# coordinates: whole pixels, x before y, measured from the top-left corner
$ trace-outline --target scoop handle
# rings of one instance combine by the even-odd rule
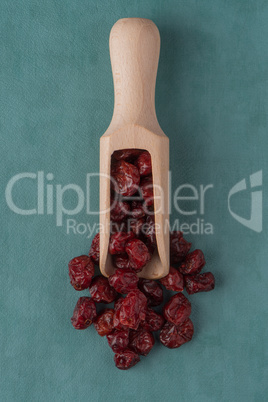
[[[139,124],[149,128],[156,122],[158,126],[155,110],[155,87],[159,56],[160,48],[160,37],[158,29],[154,23],[148,19],[134,18],[125,18],[117,21],[113,27],[110,34],[110,55],[112,67],[114,86],[114,109],[113,120],[124,120],[121,122],[126,124],[130,123]]]

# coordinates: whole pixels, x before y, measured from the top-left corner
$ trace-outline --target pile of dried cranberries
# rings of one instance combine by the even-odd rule
[[[71,321],[75,329],[85,329],[93,323],[96,330],[100,336],[106,336],[109,345],[115,354],[114,359],[116,367],[123,370],[128,369],[140,361],[140,355],[146,356],[155,344],[153,332],[160,331],[159,338],[161,343],[168,348],[177,348],[192,339],[194,328],[190,317],[192,305],[182,292],[185,288],[189,295],[214,289],[215,281],[212,272],[200,273],[205,264],[205,259],[202,251],[198,249],[190,252],[191,244],[184,239],[181,231],[170,232],[170,270],[168,275],[158,281],[140,278],[136,275],[150,260],[157,247],[155,232],[153,205],[152,171],[150,154],[146,151],[132,149],[114,152],[111,163],[111,175],[113,179],[111,187],[111,231],[109,249],[115,268],[114,274],[107,278],[101,275],[94,276],[95,266],[99,264],[99,233],[94,238],[88,255],[82,255],[69,261],[69,273],[71,285],[78,291],[89,289],[91,297],[80,297],[75,307]],[[152,308],[163,304],[163,288],[176,292],[162,308],[162,312],[156,311]],[[97,314],[96,303],[110,304],[114,302],[113,308],[105,308]]]

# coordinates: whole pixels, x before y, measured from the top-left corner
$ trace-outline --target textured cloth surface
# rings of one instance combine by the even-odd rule
[[[268,3],[261,0],[171,0],[115,1],[69,0],[44,0],[1,1],[0,77],[1,185],[1,401],[229,401],[267,401],[267,256],[267,194],[263,193],[263,230],[259,233],[239,223],[228,211],[228,194],[233,186],[245,178],[248,189],[232,196],[231,210],[239,216],[249,220],[251,210],[250,175],[263,170],[263,185],[267,187],[267,165],[268,55],[267,48],[268,26]],[[161,37],[161,51],[156,90],[156,107],[160,125],[170,139],[170,154],[173,190],[186,182],[196,189],[199,200],[180,201],[181,210],[191,211],[192,215],[177,214],[172,207],[171,223],[178,217],[181,223],[203,225],[210,223],[213,227],[213,234],[189,234],[185,237],[204,252],[207,262],[206,269],[216,275],[216,287],[213,292],[190,296],[195,333],[191,342],[176,350],[170,350],[157,343],[150,355],[127,373],[114,368],[113,354],[106,341],[98,336],[93,328],[76,332],[69,323],[73,308],[79,296],[89,294],[75,292],[69,284],[67,264],[72,257],[88,252],[91,238],[89,231],[98,221],[98,215],[89,215],[82,198],[86,195],[86,174],[97,171],[99,162],[99,138],[109,125],[113,109],[113,88],[108,45],[109,32],[116,20],[123,17],[143,17],[152,19],[158,26]],[[77,214],[60,216],[56,209],[63,187],[71,183],[78,185],[79,195],[73,190],[64,193],[63,202],[66,209],[74,209],[79,197],[81,209]],[[4,196],[8,183],[16,174],[29,173],[14,184],[12,194],[14,205],[22,209],[36,209],[35,213],[24,215],[14,212]],[[98,181],[92,177],[89,198],[91,211],[98,207]],[[200,186],[214,185],[206,191],[204,211],[200,202]],[[53,189],[53,208],[45,199]],[[195,195],[192,187],[184,190],[180,195]],[[40,188],[44,188],[44,207]]]

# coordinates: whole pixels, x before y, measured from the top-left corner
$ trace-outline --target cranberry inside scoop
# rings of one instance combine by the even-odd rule
[[[130,260],[127,254],[126,253],[124,254],[113,255],[112,262],[113,260],[113,264],[116,268],[123,269],[132,269],[132,265]]]
[[[154,230],[154,217],[146,216],[153,208],[153,192],[152,188],[153,180],[151,174],[152,169],[151,164],[151,157],[148,151],[131,149],[126,149],[113,152],[111,163],[111,205],[110,218],[112,224],[117,223],[123,224],[123,230],[116,230],[111,224],[111,235],[109,247],[109,253],[113,256],[112,260],[115,267],[122,269],[131,269],[137,272],[141,271],[150,260],[156,246]],[[93,249],[89,255],[93,255]]]
[[[114,152],[112,156],[114,160],[122,160],[131,161],[138,157],[143,151],[138,149],[122,149],[124,150],[119,150]]]
[[[131,206],[131,216],[132,218],[137,219],[141,218],[145,216],[145,212],[143,204],[143,202],[139,201],[132,201]]]
[[[126,202],[111,198],[111,206],[110,217],[111,221],[116,222],[122,222],[126,217],[130,210],[130,205]]]
[[[128,242],[125,249],[130,261],[131,265],[131,266],[134,270],[138,272],[139,271],[150,261],[151,257],[151,255],[146,245],[141,240],[137,239],[133,239]]]
[[[139,172],[136,166],[123,160],[120,160],[112,165],[111,172],[111,176],[114,181],[112,184],[114,191],[124,196],[131,196],[137,192],[138,186],[140,181],[140,177]]]
[[[147,176],[143,178],[142,179],[140,183],[140,188],[144,201],[145,199],[145,204],[146,204],[148,208],[149,206],[153,205],[154,201],[153,200],[153,183],[152,176]]]
[[[113,255],[116,254],[121,254],[125,252],[127,242],[135,238],[135,234],[132,232],[118,232],[111,235],[109,246],[109,253]]]
[[[137,166],[140,176],[146,176],[151,174],[152,172],[151,156],[149,152],[147,151],[143,151],[138,157],[135,163],[136,167]]]

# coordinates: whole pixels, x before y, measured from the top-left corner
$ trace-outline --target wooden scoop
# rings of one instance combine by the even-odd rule
[[[154,186],[154,202],[157,248],[151,260],[138,275],[142,278],[155,279],[168,275],[169,270],[169,174],[169,140],[160,127],[155,113],[155,87],[160,47],[160,36],[157,27],[151,20],[136,18],[125,18],[117,21],[111,30],[109,43],[114,85],[114,110],[111,122],[107,130],[100,140],[100,271],[107,277],[114,273],[115,268],[112,263],[111,256],[108,251],[110,232],[110,176],[111,156],[115,150],[134,148],[147,150],[151,154],[153,182]]]

